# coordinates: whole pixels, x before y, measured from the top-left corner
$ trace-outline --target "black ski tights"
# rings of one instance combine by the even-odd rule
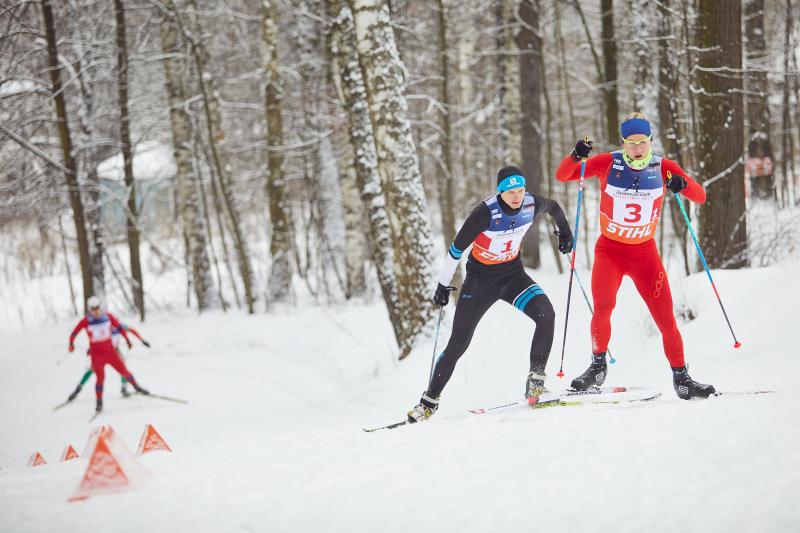
[[[447,384],[458,360],[470,344],[475,328],[485,313],[496,301],[501,299],[521,310],[536,322],[536,326],[530,350],[530,370],[543,373],[548,359],[553,340],[555,317],[553,307],[541,288],[534,282],[521,267],[502,275],[494,275],[490,273],[468,273],[459,295],[450,338],[444,350],[439,356],[435,366],[433,377],[428,390],[433,395],[438,396]]]

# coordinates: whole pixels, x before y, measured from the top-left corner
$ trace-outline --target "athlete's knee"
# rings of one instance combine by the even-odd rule
[[[532,318],[536,323],[538,327],[554,327],[555,321],[555,312],[548,298],[540,296],[530,301],[525,309],[526,314]]]

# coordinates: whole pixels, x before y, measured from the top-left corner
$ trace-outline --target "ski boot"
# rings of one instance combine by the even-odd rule
[[[70,402],[74,400],[81,391],[83,387],[79,384],[76,388],[68,397],[68,402]]]
[[[427,420],[435,413],[438,408],[439,402],[439,397],[431,395],[427,391],[421,396],[420,403],[407,412],[408,419],[410,423],[414,423]]]
[[[684,367],[672,368],[673,376],[673,382],[674,388],[679,398],[686,400],[693,398],[707,398],[711,395],[715,394],[715,388],[709,384],[702,384],[695,381],[689,376],[687,368],[683,366]]]
[[[138,394],[145,395],[150,395],[149,391],[141,387],[136,381],[131,378],[132,379],[128,379],[128,383],[130,383],[134,389]]]
[[[97,398],[96,403],[96,407],[95,411],[98,413],[102,411],[103,407],[103,402],[102,398]]]
[[[592,386],[601,386],[604,382],[607,374],[606,353],[603,352],[599,354],[593,354],[591,365],[584,373],[572,380],[571,387],[576,390],[586,390]]]
[[[534,397],[537,398],[543,394],[549,392],[545,387],[544,382],[546,378],[546,374],[532,371],[527,376],[525,392],[525,397],[529,400]]]
[[[122,396],[126,398],[130,396],[131,393],[128,390],[125,384],[124,383],[121,387],[121,392]]]

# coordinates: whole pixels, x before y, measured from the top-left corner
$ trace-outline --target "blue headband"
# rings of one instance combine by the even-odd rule
[[[626,139],[632,135],[639,134],[650,136],[652,135],[650,123],[646,119],[640,118],[632,118],[621,123],[620,128],[620,132],[623,139]]]
[[[497,190],[502,193],[508,190],[514,189],[522,187],[524,188],[526,183],[525,178],[521,175],[511,175],[502,180],[497,186]]]

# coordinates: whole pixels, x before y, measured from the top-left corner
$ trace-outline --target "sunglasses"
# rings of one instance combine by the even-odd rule
[[[622,139],[624,145],[629,148],[635,148],[643,144],[648,143],[652,141],[652,137],[648,137],[637,141],[633,140],[626,139]]]

